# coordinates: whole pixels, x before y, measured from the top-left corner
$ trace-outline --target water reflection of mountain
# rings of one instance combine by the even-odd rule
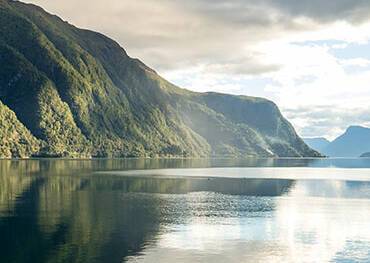
[[[112,192],[92,192],[82,186],[87,182],[83,179],[68,177],[53,177],[45,178],[36,177],[31,182],[17,197],[11,209],[6,213],[0,214],[0,262],[121,262],[124,257],[138,253],[148,240],[153,240],[152,236],[158,231],[158,214],[156,200],[148,198],[142,199],[128,199],[123,202],[119,194]],[[6,193],[8,189],[2,187],[2,192]],[[94,187],[99,188],[97,184],[91,183]],[[86,191],[79,191],[82,187]]]
[[[178,178],[132,177],[121,177],[104,175],[97,177],[86,182],[84,186],[89,189],[128,192],[155,193],[170,194],[183,194],[191,192],[213,192],[231,195],[266,196],[278,196],[288,192],[293,183],[293,180],[274,180],[225,178]]]
[[[242,161],[232,160],[96,160],[92,161],[52,160],[0,161],[0,262],[121,262],[127,257],[140,254],[145,248],[155,242],[164,222],[172,223],[179,220],[183,224],[188,218],[202,216],[206,217],[245,216],[249,213],[271,211],[275,209],[276,204],[269,196],[293,195],[341,197],[353,197],[357,193],[369,194],[370,184],[357,182],[273,180],[233,178],[182,178],[146,177],[130,177],[92,174],[93,171],[140,169],[175,168],[248,165],[265,166],[283,165],[287,160],[281,161],[267,159]],[[221,194],[203,194],[198,192],[212,192]],[[258,200],[253,196],[268,196]],[[304,166],[313,161],[306,160]],[[191,196],[184,194],[194,192]],[[289,197],[280,200],[291,200]]]
[[[164,215],[160,210],[166,200],[156,195],[137,195],[133,198],[122,194],[127,193],[144,193],[179,194],[191,192],[208,191],[236,195],[282,195],[293,183],[288,180],[279,180],[269,181],[265,180],[205,179],[170,179],[133,177],[91,176],[90,172],[94,170],[122,168],[122,163],[111,162],[45,161],[0,161],[0,245],[1,249],[0,262],[121,262],[125,257],[139,253],[157,234]],[[139,168],[148,165],[144,162],[134,162],[131,167]],[[167,205],[172,210],[178,209],[176,201]],[[164,164],[152,163],[148,166],[162,168]],[[188,204],[182,203],[184,209]]]
[[[261,195],[265,193],[271,195],[282,194],[286,188],[290,186],[290,182],[278,180],[272,183],[261,180],[207,180],[188,180],[137,178],[103,178],[99,177],[83,178],[68,176],[56,177],[34,177],[18,194],[11,209],[4,215],[0,217],[0,262],[91,262],[92,258],[99,262],[121,262],[124,257],[138,253],[158,231],[159,224],[162,220],[158,202],[163,202],[163,199],[150,195],[135,196],[135,198],[123,198],[121,193],[130,192],[163,193],[185,193],[191,191],[212,191],[233,194]],[[2,194],[6,196],[9,189],[5,186],[1,188]]]
[[[318,160],[310,159],[258,159],[252,158],[250,159],[108,159],[86,160],[65,160],[57,159],[23,160],[12,161],[8,160],[0,160],[0,173],[26,175],[57,175],[70,174],[74,171],[78,171],[79,173],[103,170],[103,171],[114,170],[161,169],[174,168],[196,168],[219,167],[306,167],[313,163],[319,162]]]

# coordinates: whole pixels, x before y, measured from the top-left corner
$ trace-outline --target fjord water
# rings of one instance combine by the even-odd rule
[[[0,262],[216,262],[370,262],[370,159],[264,159],[228,160],[205,160],[38,160],[0,161]]]

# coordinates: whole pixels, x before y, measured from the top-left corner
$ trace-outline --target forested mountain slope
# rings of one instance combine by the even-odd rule
[[[317,152],[311,149],[301,140],[287,120],[283,117],[275,104],[265,99],[242,96],[236,96],[214,93],[196,93],[179,88],[160,77],[157,73],[138,60],[128,56],[124,49],[112,40],[101,34],[77,28],[36,6],[13,1],[0,0],[0,100],[13,117],[14,122],[5,122],[6,118],[0,115],[0,121],[5,126],[15,128],[19,134],[26,137],[28,148],[20,155],[24,157],[34,155],[61,157],[84,157],[175,156],[319,156]],[[1,157],[18,156],[13,149],[0,151]],[[20,141],[16,140],[6,148],[18,148]],[[0,143],[8,135],[1,131]]]

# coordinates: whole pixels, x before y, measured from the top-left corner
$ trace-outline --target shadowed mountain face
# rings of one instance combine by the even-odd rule
[[[156,156],[318,156],[319,154],[307,146],[297,135],[290,123],[283,117],[275,104],[264,99],[242,96],[236,96],[214,93],[197,93],[178,88],[162,78],[154,71],[138,60],[130,57],[117,43],[101,34],[77,28],[35,6],[12,1],[0,0],[0,100],[13,115],[12,120],[1,130],[16,128],[14,133],[25,134],[26,139],[18,139],[10,144],[1,131],[0,144],[2,150],[5,144],[8,150],[0,157],[25,157],[33,155],[64,157],[84,157],[95,156],[99,157]],[[1,124],[7,118],[1,113],[0,118]]]
[[[365,153],[370,151],[370,129],[365,127],[357,126],[350,126],[343,135],[340,136],[333,141],[326,147],[321,152],[331,157],[358,157]]]

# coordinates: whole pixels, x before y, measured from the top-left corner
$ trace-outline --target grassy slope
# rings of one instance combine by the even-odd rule
[[[56,156],[137,156],[174,155],[201,156],[213,155],[304,156],[315,156],[317,153],[308,148],[299,138],[292,127],[281,115],[277,107],[267,100],[241,96],[235,96],[212,93],[196,93],[181,89],[166,81],[138,60],[130,58],[117,43],[98,33],[76,28],[56,17],[48,14],[38,7],[17,2],[8,2],[0,0],[0,53],[7,66],[0,68],[0,99],[14,111],[21,122],[39,139],[45,142],[42,153]]]

